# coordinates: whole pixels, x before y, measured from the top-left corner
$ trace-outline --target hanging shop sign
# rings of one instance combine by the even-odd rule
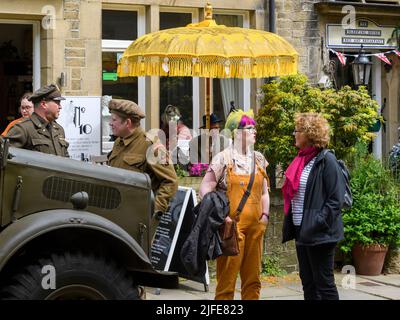
[[[101,116],[100,112],[101,106],[101,97],[70,96],[61,102],[62,108],[57,122],[64,128],[66,139],[69,143],[68,151],[71,158],[76,160],[89,161],[91,156],[97,156],[101,155]]]
[[[392,33],[395,27],[393,26],[381,26],[368,19],[357,19],[352,27],[340,24],[326,24],[326,44],[328,48],[359,48],[362,44],[364,48],[381,49],[396,49],[396,43],[390,41]]]

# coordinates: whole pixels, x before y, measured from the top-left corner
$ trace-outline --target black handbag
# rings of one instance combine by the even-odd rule
[[[255,174],[255,154],[253,157],[253,163],[252,170],[248,187],[243,196],[236,210],[235,218],[228,222],[224,221],[219,230],[219,234],[221,239],[221,247],[223,256],[234,256],[240,254],[239,245],[239,236],[237,228],[237,219],[241,213],[247,200],[250,195],[251,190],[254,182]]]

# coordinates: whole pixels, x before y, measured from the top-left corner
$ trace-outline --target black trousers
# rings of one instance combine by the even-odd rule
[[[334,278],[334,259],[336,243],[328,243],[330,244],[325,244],[313,246],[301,246],[296,244],[296,248],[299,265],[300,276],[302,283],[305,300],[339,300],[339,297]]]

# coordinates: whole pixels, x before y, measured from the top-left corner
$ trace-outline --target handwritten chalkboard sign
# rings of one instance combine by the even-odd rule
[[[179,276],[184,278],[203,283],[207,292],[208,290],[209,280],[208,267],[205,268],[206,274],[196,277],[190,275],[186,270],[180,259],[180,251],[184,242],[190,233],[194,220],[192,210],[197,203],[196,194],[193,189],[184,187],[179,187],[177,192],[170,203],[169,209],[162,216],[154,237],[151,250],[151,262],[156,269],[166,271],[173,271],[178,272]]]

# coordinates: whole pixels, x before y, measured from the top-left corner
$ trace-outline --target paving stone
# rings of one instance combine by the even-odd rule
[[[379,297],[363,292],[358,291],[356,290],[348,289],[338,288],[339,296],[340,300],[386,300],[385,298]]]
[[[355,289],[351,288],[345,288],[346,283],[342,283],[343,278],[347,274],[335,273],[335,281],[337,285],[340,299],[343,300],[377,300],[400,299],[400,275],[395,274],[370,277],[357,275],[355,279],[356,281]],[[175,290],[161,289],[159,295],[156,294],[156,288],[146,287],[146,298],[149,300],[213,300],[216,286],[215,279],[210,279],[209,291],[205,292],[204,285],[201,283],[181,278],[180,281],[180,288]],[[265,278],[263,282],[260,296],[260,300],[303,300],[303,293],[300,280],[297,275],[289,275],[285,277],[269,279]],[[234,300],[240,300],[240,279],[237,280]]]

